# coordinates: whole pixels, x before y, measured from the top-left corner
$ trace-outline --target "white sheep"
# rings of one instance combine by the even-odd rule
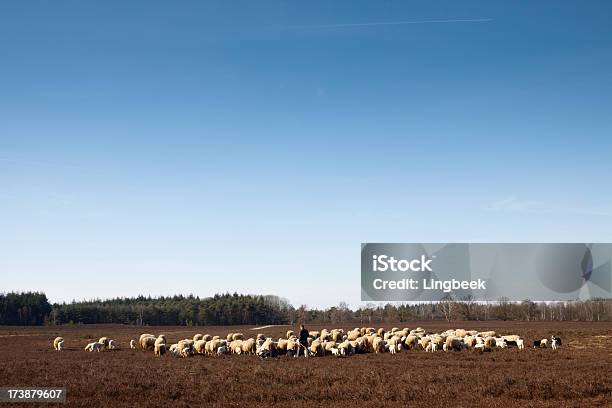
[[[193,354],[194,354],[194,343],[192,339],[183,339],[178,342],[178,348],[180,353],[182,357],[187,357]]]
[[[205,354],[206,350],[205,351],[206,341],[204,340],[198,340],[194,342],[194,348],[196,353],[199,354]]]
[[[240,340],[234,340],[230,342],[229,343],[228,345],[230,353],[233,354],[241,354],[242,350],[242,344],[243,340],[239,339]]]
[[[475,351],[484,352],[486,347],[484,343],[477,343],[473,348]]]
[[[427,351],[427,347],[431,341],[431,337],[427,336],[419,339],[419,345],[420,345],[422,349]]]
[[[476,339],[475,337],[468,335],[464,337],[464,342],[468,348],[472,348],[477,344]]]
[[[501,348],[506,348],[507,346],[506,340],[503,338],[495,338],[495,343],[496,347]]]
[[[64,346],[64,341],[63,339],[57,343],[57,351],[59,351],[63,350]],[[555,348],[556,350],[556,346],[552,346]],[[552,343],[555,344],[557,343]]]
[[[393,353],[394,354],[399,351],[401,351],[401,345],[402,341],[400,337],[396,335],[393,335],[387,339],[387,344],[389,352]]]
[[[93,352],[94,350],[98,352],[102,351],[104,348],[104,343],[96,342],[91,342],[93,343],[90,343],[85,347],[85,351]]]
[[[507,344],[508,347],[515,346],[515,345],[518,346],[517,341],[518,339],[519,341],[520,337],[519,335],[505,335],[500,337],[505,340]]]
[[[401,344],[388,344],[389,353],[394,355],[395,353],[396,355],[397,351],[401,350]]]
[[[157,356],[161,356],[165,353],[166,349],[166,344],[163,342],[156,342],[154,348],[154,355]]]
[[[372,342],[372,347],[374,351],[376,354],[384,352],[386,347],[386,342],[380,337],[375,337]]]
[[[340,355],[339,350],[341,350],[336,347],[331,347],[331,354],[334,356],[338,356]]]
[[[413,349],[417,347],[419,343],[418,342],[418,337],[414,335],[408,335],[405,340],[404,342],[406,346],[407,349]]]
[[[173,357],[179,357],[180,355],[179,349],[178,348],[178,344],[175,343],[170,346],[169,350],[168,350]]]
[[[288,355],[297,357],[299,350],[299,343],[296,337],[288,339],[286,348],[287,352]]]
[[[557,339],[554,337],[553,337],[551,342],[551,346],[553,350],[557,350],[558,346],[557,345]],[[63,344],[63,341],[62,342]]]
[[[255,340],[256,339],[250,338],[242,342],[242,352],[245,354],[255,354],[256,347]]]
[[[348,339],[349,341],[353,341],[360,337],[360,331],[357,327],[356,329],[348,332]]]
[[[155,345],[160,344],[166,344],[166,342],[165,335],[164,337],[163,335],[156,338],[154,343]]]
[[[154,350],[156,339],[153,335],[144,335],[140,337],[140,344],[142,349],[147,350]]]
[[[189,354],[185,352],[187,351],[185,350],[181,350],[179,346],[179,344],[175,343],[170,346],[167,350],[173,357],[179,357],[184,358],[189,356]]]
[[[104,348],[108,348],[108,343],[110,339],[107,337],[101,337],[98,341],[98,342],[103,344],[104,346]]]
[[[310,354],[310,355],[315,356],[323,356],[325,352],[323,345],[319,339],[315,339],[311,344],[309,348]]]
[[[136,341],[133,339],[131,339],[130,342],[130,348],[132,349],[136,349]]]
[[[484,343],[486,348],[491,348],[496,346],[496,341],[494,337],[490,336],[484,339]]]
[[[118,349],[118,346],[114,339],[109,339],[108,344],[108,349],[110,350],[114,350]]]
[[[258,346],[256,350],[256,354],[261,358],[269,357],[273,357],[276,353],[277,346],[275,342],[270,338],[266,338],[264,342],[259,346]]]
[[[54,350],[58,350],[58,343],[64,340],[63,337],[56,337],[53,342],[53,346]]]
[[[524,349],[524,340],[522,339],[517,339],[516,342],[518,349],[520,350]]]
[[[219,339],[212,339],[214,340],[207,341],[205,344],[205,354],[207,355],[211,355],[211,356],[216,354],[219,347],[224,346],[228,347],[227,346],[227,342],[224,338],[223,340]]]

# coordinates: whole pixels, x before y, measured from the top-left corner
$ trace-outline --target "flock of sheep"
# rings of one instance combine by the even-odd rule
[[[92,352],[95,351],[99,352],[105,350],[118,350],[119,348],[116,341],[108,338],[109,337],[102,337],[96,342],[88,343],[83,350]],[[65,342],[63,337],[56,337],[53,342],[53,348],[58,351],[63,351]]]
[[[426,352],[471,350],[479,352],[491,351],[496,348],[504,348],[515,347],[520,350],[524,348],[524,339],[517,335],[499,335],[494,331],[483,331],[458,329],[448,330],[441,333],[427,333],[421,327],[411,330],[407,328],[401,329],[395,327],[390,330],[361,327],[347,332],[341,329],[310,331],[307,344],[301,344],[292,330],[287,331],[285,338],[275,340],[260,333],[254,338],[247,338],[241,333],[230,333],[224,338],[207,334],[196,334],[190,339],[184,339],[169,345],[165,335],[142,334],[137,343],[135,339],[130,340],[130,349],[136,349],[138,344],[142,350],[153,351],[155,356],[161,356],[167,353],[175,357],[188,357],[198,354],[204,355],[245,354],[256,355],[262,358],[284,355],[312,357],[330,355],[341,357],[365,353],[388,353],[395,354],[404,350],[422,350]],[[117,341],[102,336],[98,341],[87,344],[85,350],[89,352],[118,349]],[[58,336],[53,342],[54,350],[61,351],[64,347],[64,339]],[[549,340],[545,338],[533,342],[533,348],[547,348]],[[550,339],[550,346],[555,351],[561,344],[561,339],[553,335]]]

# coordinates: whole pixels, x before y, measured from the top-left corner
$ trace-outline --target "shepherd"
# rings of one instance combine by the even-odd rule
[[[303,324],[300,327],[299,337],[299,341],[300,345],[298,352],[298,356],[299,356],[301,351],[303,353],[305,357],[308,357],[308,341],[309,333],[307,329],[305,328]]]

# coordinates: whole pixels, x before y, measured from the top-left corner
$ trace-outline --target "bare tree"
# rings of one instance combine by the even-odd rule
[[[340,324],[346,321],[348,317],[350,310],[347,302],[343,301],[340,301],[337,308],[338,310]]]
[[[455,303],[451,294],[449,293],[446,295],[440,300],[439,305],[444,315],[445,319],[449,322],[452,320],[452,316],[454,309],[454,305]]]
[[[534,320],[536,316],[536,310],[537,308],[535,303],[528,299],[522,301],[521,306],[522,316],[526,321]]]
[[[297,309],[296,308],[296,313],[298,318],[302,323],[306,323],[307,311],[307,305],[303,304]]]
[[[495,309],[496,314],[496,317],[502,320],[507,320],[511,318],[512,310],[512,305],[511,303],[507,297],[500,297],[498,301],[496,311]]]
[[[477,316],[477,311],[476,307],[477,305],[474,299],[474,296],[470,294],[462,298],[460,302],[457,302],[458,312],[465,320],[474,320]]]

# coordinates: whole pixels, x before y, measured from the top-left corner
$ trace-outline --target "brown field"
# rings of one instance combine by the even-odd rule
[[[430,353],[410,351],[392,355],[357,355],[341,359],[332,357],[297,359],[286,357],[262,360],[255,356],[194,357],[180,360],[167,355],[156,359],[151,352],[129,349],[128,342],[142,333],[166,334],[170,343],[200,333],[221,334],[239,331],[254,337],[259,331],[276,338],[281,336],[290,326],[253,330],[249,327],[139,327],[112,325],[37,327],[0,327],[0,386],[67,386],[67,405],[84,407],[183,406],[347,406],[352,405],[377,407],[386,404],[433,406],[513,406],[570,406],[574,407],[612,406],[612,324],[572,322],[462,322],[447,324],[440,322],[412,322],[407,324],[386,324],[385,327],[423,327],[434,332],[456,327],[496,330],[503,334],[521,334],[528,342],[555,334],[562,336],[564,346],[555,352],[550,349],[500,350],[482,354],[468,352]],[[89,353],[82,350],[86,343],[107,335],[119,342],[122,350]],[[51,342],[58,334],[65,338],[67,349],[62,352],[53,351]]]

